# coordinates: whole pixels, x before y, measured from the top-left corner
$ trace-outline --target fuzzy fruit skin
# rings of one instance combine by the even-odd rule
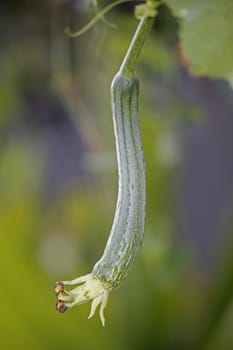
[[[145,173],[144,160],[140,134],[138,104],[139,106],[139,80],[135,77],[129,78],[121,74],[121,72],[114,77],[111,88],[111,93],[112,111],[117,156],[118,174],[118,195],[116,209],[112,227],[103,255],[95,265],[92,271],[93,275],[114,288],[118,287],[125,279],[139,252],[142,244],[144,233],[146,192],[145,185]]]

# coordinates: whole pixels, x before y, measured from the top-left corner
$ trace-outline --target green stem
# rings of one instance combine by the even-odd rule
[[[146,4],[136,6],[135,10],[135,14],[137,18],[141,18],[137,28],[127,52],[120,68],[121,74],[130,78],[134,76],[137,62],[137,60],[144,45],[146,39],[152,27],[153,22],[155,17],[157,13],[156,8],[160,2],[157,0],[147,0]]]
[[[130,78],[135,74],[136,64],[142,48],[145,42],[147,36],[151,29],[153,22],[154,18],[147,17],[143,17],[140,21],[137,28],[127,52],[120,68],[120,72],[125,76],[129,77]]]

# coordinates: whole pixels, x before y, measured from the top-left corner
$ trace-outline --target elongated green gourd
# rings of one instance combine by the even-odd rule
[[[91,273],[87,275],[82,276],[70,281],[57,282],[55,288],[57,299],[56,307],[58,311],[63,312],[67,309],[79,304],[92,300],[91,310],[89,318],[93,316],[98,306],[100,305],[100,317],[103,325],[105,324],[104,311],[108,298],[110,292],[117,287],[124,281],[140,250],[143,241],[145,214],[145,173],[139,126],[138,100],[139,96],[139,83],[134,74],[138,56],[144,43],[146,36],[150,30],[156,13],[155,9],[158,4],[157,0],[147,0],[146,4],[137,6],[137,12],[141,19],[132,41],[119,71],[114,78],[112,83],[111,90],[112,113],[117,156],[118,174],[118,196],[115,214],[112,227],[103,255],[95,265]],[[79,285],[68,291],[64,289],[64,285]]]
[[[71,281],[67,281],[57,282],[55,288],[57,296],[57,302],[56,307],[61,312],[65,312],[67,308],[86,302],[93,299],[91,310],[89,317],[93,316],[98,305],[100,304],[100,315],[102,323],[104,326],[105,320],[103,311],[107,303],[109,293],[123,282],[127,275],[140,250],[143,241],[145,214],[145,173],[139,126],[138,100],[139,96],[139,80],[135,77],[127,77],[120,71],[113,79],[111,90],[112,112],[117,156],[118,172],[118,196],[115,214],[111,232],[108,239],[103,255],[95,265],[91,274],[83,276]],[[65,284],[71,285],[76,284],[82,284],[70,291],[64,289]]]
[[[123,281],[129,272],[129,268],[134,261],[139,252],[143,240],[145,212],[145,173],[139,126],[138,100],[139,94],[139,82],[136,77],[130,78],[118,73],[113,80],[111,89],[112,97],[112,111],[117,155],[119,183],[118,186],[118,196],[116,210],[112,228],[107,244],[102,257],[97,263],[93,270],[93,274],[103,281],[110,283],[114,287],[119,286]]]

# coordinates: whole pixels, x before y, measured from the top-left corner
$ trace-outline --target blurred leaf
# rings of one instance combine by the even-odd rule
[[[181,44],[184,54],[191,63],[192,72],[197,75],[206,75],[223,78],[232,81],[233,77],[233,47],[232,43],[233,31],[233,2],[229,0],[216,1],[200,0],[194,1],[188,0],[166,0],[167,4],[177,17],[181,19],[180,32],[180,36]]]

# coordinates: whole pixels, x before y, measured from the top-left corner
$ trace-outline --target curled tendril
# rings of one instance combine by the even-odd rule
[[[111,9],[120,4],[129,1],[133,1],[131,0],[118,0],[108,5],[97,13],[96,16],[91,19],[83,28],[76,32],[72,32],[69,27],[65,29],[65,33],[71,37],[76,37],[80,36],[85,33],[95,25],[99,20],[103,20],[105,14],[111,10]],[[115,26],[111,24],[111,26]]]
[[[71,37],[76,37],[80,36],[85,33],[93,27],[99,20],[103,20],[109,25],[113,28],[117,28],[116,27],[115,25],[110,23],[104,19],[104,15],[110,11],[110,10],[116,6],[126,2],[130,2],[134,0],[118,0],[108,5],[101,10],[81,29],[75,32],[72,32],[70,28],[66,28],[65,31],[66,34]],[[155,17],[156,13],[154,9],[156,6],[157,1],[155,0],[149,0],[144,4],[138,5],[136,6],[135,15],[137,19],[141,19],[143,16],[150,17]]]
[[[117,0],[108,5],[101,10],[81,29],[76,32],[72,32],[70,28],[65,28],[65,32],[69,37],[74,38],[79,36],[85,33],[95,25],[98,21],[102,20],[106,23],[113,28],[117,27],[113,24],[108,22],[103,16],[116,6],[124,3],[125,2],[130,2],[134,0]],[[147,0],[145,4],[137,5],[136,4],[135,11],[135,16],[137,19],[141,19],[143,17],[155,17],[157,13],[155,9],[158,5],[159,1],[155,0]]]

